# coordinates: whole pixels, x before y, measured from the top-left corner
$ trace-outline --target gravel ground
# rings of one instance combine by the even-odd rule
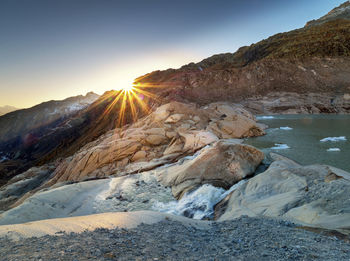
[[[112,230],[100,229],[93,232],[85,232],[78,234],[65,234],[58,236],[47,236],[39,238],[30,238],[16,242],[5,239],[0,239],[0,260],[7,260],[149,260],[350,260],[350,244],[333,236],[326,236],[307,231],[296,227],[292,224],[286,222],[269,219],[243,217],[233,221],[215,222],[207,230],[197,229],[191,226],[186,226],[181,223],[168,220],[152,225],[142,224],[135,229],[128,230],[124,229],[116,229]]]

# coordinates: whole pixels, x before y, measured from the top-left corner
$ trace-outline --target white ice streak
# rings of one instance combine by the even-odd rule
[[[278,129],[283,130],[293,130],[293,128],[287,126],[285,127],[281,127]]]
[[[274,150],[280,150],[287,149],[291,148],[286,144],[282,144],[276,143],[274,147],[270,148]]]
[[[336,142],[341,141],[345,141],[348,139],[344,136],[340,136],[338,137],[329,137],[319,140],[322,142]]]
[[[232,186],[232,187],[227,191],[222,188],[215,187],[209,184],[205,184],[193,191],[184,195],[179,201],[172,201],[168,203],[157,202],[153,207],[155,210],[172,214],[177,215],[189,217],[194,219],[198,219],[211,218],[214,213],[214,209],[215,205],[225,198],[227,195],[245,183],[247,181],[243,180]]]
[[[338,148],[331,148],[327,149],[327,152],[338,152],[342,151]]]
[[[274,119],[274,116],[257,116],[256,119],[258,120],[273,119]]]

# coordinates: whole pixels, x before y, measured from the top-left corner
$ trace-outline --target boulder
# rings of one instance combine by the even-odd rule
[[[254,177],[230,194],[225,200],[225,204],[220,203],[220,207],[216,207],[216,211],[220,211],[220,208],[225,207],[225,211],[219,219],[221,221],[237,218],[243,215],[247,215],[252,217],[259,216],[265,216],[282,218],[302,225],[335,230],[350,234],[350,203],[349,199],[350,183],[350,173],[328,166],[320,165],[302,166],[286,158],[282,157],[272,156],[275,160],[266,171]]]
[[[211,184],[215,186],[222,187],[227,189],[239,181],[254,173],[256,167],[260,164],[264,157],[264,154],[259,150],[247,145],[241,144],[239,141],[231,140],[218,141],[211,146],[200,151],[198,155],[192,159],[186,161],[182,164],[178,164],[174,166],[160,171],[158,175],[161,183],[166,186],[171,186],[174,197],[179,199],[187,192],[203,184]]]
[[[167,139],[165,136],[161,135],[154,135],[152,134],[147,136],[145,141],[150,145],[156,146],[164,143],[168,140]]]
[[[140,161],[145,159],[147,155],[148,154],[144,151],[139,151],[135,153],[131,160],[134,161]]]

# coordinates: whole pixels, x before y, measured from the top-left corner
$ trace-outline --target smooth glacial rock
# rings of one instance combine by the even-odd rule
[[[275,160],[266,171],[252,178],[245,184],[233,192],[226,198],[226,202],[216,209],[217,212],[225,205],[225,211],[219,219],[222,221],[237,218],[243,215],[253,216],[262,216],[277,217],[291,221],[303,225],[336,230],[349,234],[350,222],[350,173],[329,166],[321,165],[302,166],[284,157],[275,155],[272,156]]]
[[[158,173],[160,181],[163,185],[171,187],[174,197],[180,198],[187,192],[203,184],[211,184],[219,187],[228,188],[234,184],[252,174],[264,158],[264,154],[256,148],[247,145],[241,144],[235,140],[223,140],[215,143],[212,147],[204,148],[197,157],[186,161],[182,164],[167,168]]]
[[[16,224],[45,219],[70,217],[109,212],[117,212],[143,210],[151,210],[155,202],[170,202],[173,198],[170,189],[160,185],[152,172],[144,172],[144,173],[109,179],[95,180],[66,185],[39,192],[28,198],[20,205],[5,212],[0,215],[0,225]]]
[[[136,211],[134,212],[116,212],[96,214],[84,216],[61,218],[51,219],[12,225],[6,225],[0,226],[0,238],[7,238],[15,241],[33,237],[42,237],[48,235],[52,235],[56,236],[61,234],[62,232],[69,233],[81,233],[85,231],[93,231],[99,228],[110,229],[120,228],[129,229],[133,229],[142,224],[152,224],[167,220],[181,222],[182,224],[191,228],[195,227],[197,229],[207,229],[210,225],[210,223],[173,215],[151,211]]]

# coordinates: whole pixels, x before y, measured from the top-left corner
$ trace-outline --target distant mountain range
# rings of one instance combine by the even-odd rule
[[[18,110],[18,108],[12,106],[6,105],[1,107],[0,108],[0,116],[1,116],[10,112]]]

